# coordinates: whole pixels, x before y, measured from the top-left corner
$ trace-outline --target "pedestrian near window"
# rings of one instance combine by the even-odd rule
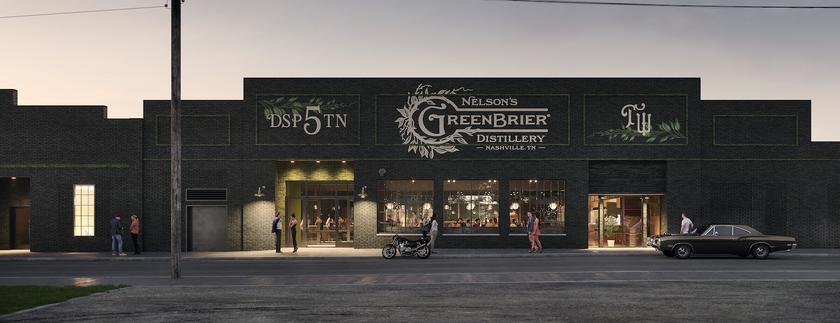
[[[427,237],[429,231],[430,219],[428,218],[424,218],[422,222],[421,230],[423,239],[424,238]]]
[[[438,234],[438,221],[436,220],[436,216],[434,213],[431,217],[430,232],[429,230],[430,238],[430,249],[432,253],[436,253],[436,251],[434,251],[436,238]]]
[[[290,219],[289,228],[291,234],[291,238],[293,246],[293,253],[296,253],[298,249],[297,244],[297,223],[296,218],[294,213],[293,212]]]
[[[526,231],[528,235],[528,239],[530,244],[529,253],[533,253],[535,250],[535,245],[532,233],[533,233],[533,223],[534,218],[531,212],[527,212],[527,216]]]
[[[131,215],[130,232],[132,239],[134,250],[134,254],[137,255],[141,254],[140,249],[139,239],[140,227],[139,217],[135,214]]]
[[[282,221],[279,216],[279,213],[277,213],[272,223],[272,231],[275,235],[275,252],[278,253],[282,253],[281,249],[282,229],[283,226]]]
[[[123,249],[122,245],[123,243],[122,234],[124,229],[121,221],[120,216],[115,216],[111,223],[112,251],[112,255],[117,256],[127,256],[123,253]]]
[[[685,212],[684,211],[681,215],[682,219],[680,233],[683,234],[688,234],[692,231],[694,226],[692,221],[688,218]]]
[[[534,244],[534,252],[538,252],[542,253],[543,252],[543,248],[540,239],[541,232],[540,227],[540,221],[539,216],[535,215],[533,217],[533,223],[532,236],[532,240]]]

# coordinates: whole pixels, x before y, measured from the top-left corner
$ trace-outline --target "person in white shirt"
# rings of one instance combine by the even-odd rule
[[[436,253],[434,250],[435,243],[436,237],[438,233],[438,222],[436,219],[436,215],[433,214],[431,217],[430,238],[430,249],[432,253]]]
[[[685,213],[681,214],[682,219],[680,233],[683,234],[689,234],[693,228],[693,222],[687,217]]]

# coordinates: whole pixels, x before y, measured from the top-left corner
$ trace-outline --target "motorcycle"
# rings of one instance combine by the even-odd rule
[[[429,257],[431,253],[431,250],[429,246],[430,239],[428,236],[422,237],[417,240],[412,240],[395,234],[392,238],[392,242],[385,245],[382,250],[382,256],[386,259],[391,259],[397,255],[397,253],[403,256],[416,256],[421,259],[425,259]]]

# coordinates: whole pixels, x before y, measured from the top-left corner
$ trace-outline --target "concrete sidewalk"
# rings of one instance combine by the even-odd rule
[[[300,248],[297,253],[292,253],[290,249],[283,249],[283,253],[277,254],[273,250],[253,251],[199,252],[187,252],[182,254],[182,260],[187,261],[199,261],[218,260],[222,261],[241,260],[267,260],[271,259],[282,260],[345,258],[364,258],[381,257],[381,249],[332,248],[317,247],[315,248]],[[658,256],[659,252],[651,248],[596,248],[592,249],[550,249],[540,253],[531,254],[522,249],[439,249],[431,258],[494,258],[517,257],[560,257],[583,256]],[[0,250],[0,261],[65,261],[69,260],[78,261],[166,261],[170,260],[168,252],[150,252],[139,255],[112,256],[110,252],[68,252],[64,253],[52,252],[30,252],[26,250]],[[840,249],[797,249],[791,252],[779,252],[774,255],[780,255],[800,257],[840,257]]]

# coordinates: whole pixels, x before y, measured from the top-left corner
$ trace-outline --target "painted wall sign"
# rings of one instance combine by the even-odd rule
[[[377,95],[377,145],[405,145],[409,153],[431,159],[437,156],[457,152],[468,147],[479,150],[492,151],[522,151],[543,149],[550,145],[568,145],[569,97],[564,95],[478,94],[475,90],[462,87],[434,90],[431,85],[420,84],[409,95]]]
[[[257,95],[256,102],[256,135],[257,144],[266,145],[327,145],[346,144],[350,145],[359,144],[359,107],[360,101],[358,95],[314,95],[273,94],[269,95]]]
[[[672,95],[585,95],[584,99],[585,129],[585,144],[590,145],[686,145],[688,140],[687,123],[687,95]]]

